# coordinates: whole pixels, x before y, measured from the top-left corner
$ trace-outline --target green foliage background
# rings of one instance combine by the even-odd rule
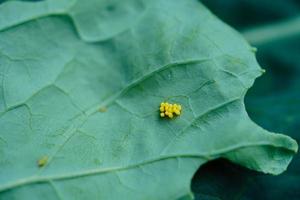
[[[291,136],[299,143],[300,137],[300,33],[295,33],[284,37],[271,39],[265,42],[256,42],[256,38],[251,37],[249,42],[258,48],[257,57],[259,62],[266,72],[263,76],[257,79],[254,85],[248,92],[246,99],[246,108],[251,118],[260,125],[270,131],[278,132],[282,132]],[[196,193],[196,199],[262,199],[266,200],[287,199],[293,200],[300,199],[300,157],[298,153],[294,158],[287,171],[280,175],[274,177],[267,175],[263,175],[237,166],[223,160],[214,161],[202,167],[194,177],[192,187]],[[254,0],[203,0],[202,2],[213,12],[224,21],[247,36],[249,31],[258,33],[257,37],[261,37],[259,30],[269,29],[271,32],[281,34],[289,28],[293,28],[300,27],[300,23],[289,24],[289,21],[294,21],[300,18],[300,1],[294,0],[266,0],[262,1]],[[278,23],[288,25],[283,28],[277,26]]]

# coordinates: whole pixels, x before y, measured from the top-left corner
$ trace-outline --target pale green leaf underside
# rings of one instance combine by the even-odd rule
[[[240,35],[220,21],[198,2],[193,0],[154,0],[150,1],[134,0],[93,0],[82,2],[74,0],[49,0],[36,3],[11,1],[0,5],[0,199],[125,199],[191,199],[190,179],[199,166],[210,160],[222,157],[249,168],[267,173],[278,174],[285,170],[298,148],[294,140],[284,135],[271,133],[259,127],[249,119],[243,104],[244,95],[255,79],[261,72],[251,48]],[[158,106],[164,100],[181,103],[184,111],[181,116],[173,120],[159,119]],[[37,160],[44,156],[50,157],[48,163],[42,168],[37,167]],[[107,112],[98,112],[101,107],[107,107]]]

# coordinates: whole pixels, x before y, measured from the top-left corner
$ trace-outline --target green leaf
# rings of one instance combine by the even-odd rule
[[[192,187],[195,193],[196,199],[265,199],[283,199],[288,197],[290,199],[298,199],[299,193],[300,170],[299,172],[300,157],[298,153],[286,172],[279,176],[269,176],[251,171],[237,166],[223,160],[214,161],[203,166],[194,177]],[[278,69],[274,66],[268,67],[266,75],[259,79],[247,96],[246,101],[247,109],[252,119],[267,129],[286,133],[294,138],[299,144],[300,138],[299,131],[300,117],[300,107],[299,84],[300,70],[289,64],[292,59],[290,59],[288,63],[282,62],[278,64],[283,68]],[[259,55],[266,61],[270,53],[274,59],[275,57],[274,52],[278,53],[278,49],[272,52],[271,46],[273,47],[277,44],[273,44],[269,47],[263,47],[259,48]],[[286,83],[281,90],[278,89],[283,81]],[[291,77],[286,74],[292,71]],[[265,63],[265,66],[270,66],[270,63]],[[287,47],[284,49],[292,49]],[[285,60],[281,57],[281,61]],[[291,53],[288,54],[291,58]]]
[[[299,94],[300,78],[300,64],[299,60],[300,50],[300,33],[294,24],[299,18],[299,3],[291,0],[283,0],[275,1],[267,0],[263,2],[255,0],[242,2],[233,0],[229,1],[208,1],[204,0],[205,4],[224,20],[232,25],[236,28],[242,30],[249,41],[258,48],[257,56],[260,63],[266,69],[266,73],[262,77],[258,79],[254,86],[248,93],[245,100],[247,109],[251,118],[260,125],[268,130],[278,132],[283,132],[292,137],[299,143],[300,139],[299,129],[300,127],[300,98]],[[214,161],[210,163],[203,165],[194,177],[192,182],[192,186],[196,199],[251,199],[277,200],[284,199],[299,199],[300,195],[300,173],[299,169],[300,157],[298,153],[286,172],[279,176],[270,176],[248,170],[237,166],[223,160]],[[260,40],[262,33],[271,33],[265,35],[264,40]],[[277,37],[272,37],[275,32]],[[250,26],[250,30],[244,28]],[[248,33],[254,33],[252,36]],[[259,25],[253,27],[254,24]],[[232,12],[225,12],[228,10]]]
[[[251,121],[246,113],[243,101],[245,94],[262,71],[257,62],[251,48],[239,34],[220,21],[197,1],[146,0],[106,1],[88,1],[84,3],[74,0],[50,0],[33,3],[13,1],[6,2],[0,5],[0,70],[1,74],[0,111],[0,199],[124,199],[192,199],[190,181],[197,168],[208,161],[218,158],[224,158],[251,169],[270,174],[278,174],[284,171],[298,148],[297,143],[288,136],[268,132]],[[160,119],[158,109],[160,103],[165,100],[182,104],[183,114],[173,120]]]

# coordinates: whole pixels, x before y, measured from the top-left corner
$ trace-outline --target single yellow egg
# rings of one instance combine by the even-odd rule
[[[48,157],[46,156],[41,157],[37,162],[38,166],[38,167],[42,167],[46,165],[48,161]]]

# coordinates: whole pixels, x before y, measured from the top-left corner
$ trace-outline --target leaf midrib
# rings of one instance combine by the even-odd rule
[[[52,163],[52,161],[56,154],[60,152],[60,151],[81,126],[87,121],[89,117],[98,112],[99,107],[107,107],[114,103],[119,97],[125,94],[129,90],[144,81],[150,78],[156,74],[162,71],[172,67],[177,66],[189,64],[200,63],[208,61],[214,58],[205,58],[203,59],[193,59],[179,62],[175,62],[168,64],[164,65],[161,67],[156,68],[150,72],[147,73],[143,76],[134,80],[122,89],[118,91],[114,94],[112,95],[102,102],[82,112],[83,114],[80,115],[76,117],[73,120],[78,123],[77,127],[73,122],[67,129],[64,134],[67,132],[71,132],[66,136],[66,138],[62,143],[54,152],[52,155],[48,156],[49,157],[47,166],[38,170],[35,175],[31,177],[35,177],[39,174],[41,174],[44,169]],[[0,187],[0,191],[5,190],[5,188],[11,188],[9,187]],[[20,105],[18,105],[18,107],[24,105],[24,103]],[[2,117],[5,115],[1,115],[0,117]],[[40,89],[41,91],[44,87]],[[76,121],[79,120],[80,122]],[[46,86],[49,87],[49,85]],[[4,114],[6,113],[5,111]]]
[[[200,153],[194,154],[170,155],[152,159],[126,166],[105,168],[97,168],[76,173],[72,173],[64,175],[46,176],[40,177],[42,176],[32,176],[28,178],[20,179],[17,181],[11,183],[5,184],[0,187],[0,192],[8,190],[25,185],[36,183],[47,182],[58,180],[65,180],[75,178],[100,174],[127,170],[149,164],[169,159],[176,158],[199,158],[207,161],[212,160],[217,158],[221,155],[245,148],[251,147],[262,146],[267,146],[280,148],[284,148],[284,147],[270,143],[266,142],[259,142],[255,143],[247,143],[239,145],[235,145],[224,148],[209,154],[198,154]],[[291,148],[288,150],[292,152]]]

